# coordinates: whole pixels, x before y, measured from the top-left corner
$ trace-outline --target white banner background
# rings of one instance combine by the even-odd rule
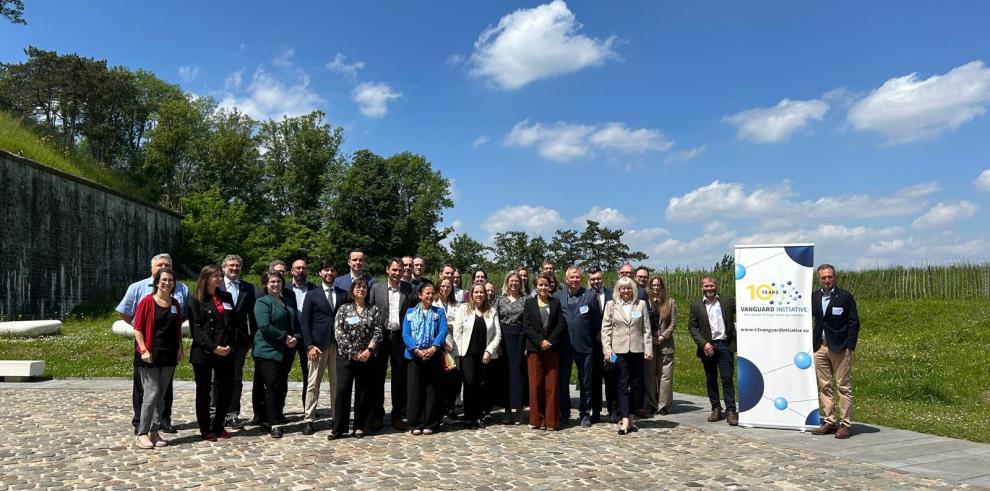
[[[737,321],[737,359],[739,424],[745,426],[797,429],[809,429],[819,425],[819,415],[816,379],[812,357],[812,331],[811,296],[813,284],[813,244],[797,244],[793,245],[748,245],[735,247]]]

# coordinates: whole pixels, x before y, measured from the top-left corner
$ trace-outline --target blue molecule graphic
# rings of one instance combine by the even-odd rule
[[[788,400],[782,397],[778,397],[774,399],[773,403],[775,408],[779,410],[783,410],[787,408],[788,404]]]
[[[792,283],[792,281],[787,281],[787,285],[791,285]]]
[[[738,357],[737,360],[739,392],[739,411],[742,412],[748,411],[757,405],[763,397],[764,389],[764,381],[763,376],[759,368],[751,361],[743,357]]]
[[[745,266],[742,265],[737,263],[735,266],[735,279],[738,280],[742,279],[746,274],[746,270]]]
[[[800,369],[806,369],[810,367],[812,363],[812,357],[806,352],[797,352],[794,357],[794,364]]]
[[[817,426],[821,424],[820,413],[818,408],[814,408],[808,415],[805,420],[805,424],[809,426]]]
[[[774,302],[775,301],[771,300],[770,299],[769,304],[773,305],[771,304],[774,304]]]

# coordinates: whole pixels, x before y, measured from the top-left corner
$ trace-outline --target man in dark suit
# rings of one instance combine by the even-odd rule
[[[846,439],[851,435],[852,407],[852,387],[851,380],[852,354],[856,347],[860,325],[855,301],[852,294],[835,286],[835,268],[829,264],[822,264],[817,269],[821,289],[813,292],[812,297],[813,331],[813,344],[812,349],[819,389],[819,400],[823,412],[824,420],[820,427],[811,432],[816,435],[835,434],[835,438]],[[833,396],[833,380],[838,388],[841,419],[836,427],[835,408]]]
[[[354,279],[359,278],[363,278],[368,281],[369,287],[374,285],[375,281],[372,276],[364,272],[365,259],[365,255],[360,249],[354,249],[348,253],[348,263],[349,273],[338,276],[334,281],[334,287],[345,294],[350,291],[350,287]]]
[[[628,263],[624,263],[618,271],[619,278],[626,277],[632,279],[637,285],[637,299],[645,301],[648,299],[648,294],[644,285],[648,282],[649,270],[643,266],[636,269],[634,275],[634,269],[632,265]],[[643,275],[645,273],[645,280],[641,280],[638,277]],[[639,273],[642,269],[643,273]],[[644,282],[640,285],[640,281]]]
[[[215,408],[218,397],[217,389],[219,384],[212,385],[214,389],[211,395],[212,406],[215,411],[226,411],[225,425],[232,428],[242,428],[246,423],[239,418],[241,397],[243,386],[243,369],[247,355],[250,350],[253,337],[258,328],[254,313],[256,300],[254,286],[241,278],[242,258],[236,255],[227,255],[221,265],[224,275],[224,279],[220,289],[230,294],[233,303],[232,308],[229,312],[229,325],[238,332],[237,342],[234,346],[233,360],[234,364],[233,383],[232,392],[228,408]]]
[[[570,341],[570,356],[565,364],[560,366],[561,422],[566,422],[570,409],[570,399],[569,384],[571,372],[571,358],[577,364],[578,380],[578,387],[580,395],[579,413],[581,427],[590,427],[592,423],[592,379],[595,361],[593,356],[595,339],[600,333],[600,322],[596,333],[594,319],[602,316],[595,294],[582,287],[583,271],[579,268],[572,265],[565,270],[565,288],[553,294],[560,302]],[[565,397],[567,402],[565,414],[564,401]]]
[[[317,286],[312,282],[308,280],[308,265],[306,260],[300,258],[292,262],[290,272],[292,277],[290,281],[286,281],[283,290],[283,296],[288,298],[294,300],[295,304],[297,319],[301,314],[305,298],[308,292],[317,289]],[[288,352],[288,356],[294,357],[298,354],[300,364],[301,374],[310,374],[308,365],[309,359],[307,349],[304,343],[297,343],[295,352]],[[302,402],[304,409],[306,406],[307,391],[302,391]],[[285,362],[291,368],[292,362]]]
[[[601,334],[604,306],[612,297],[612,290],[604,286],[604,273],[597,267],[591,267],[588,272],[589,293],[595,298],[598,308],[592,311],[592,329],[594,333],[594,344],[592,374],[592,422],[599,422],[603,404],[602,384],[604,380],[605,392],[605,407],[610,423],[618,424],[619,420],[617,411],[618,397],[617,372],[612,365],[604,362]]]
[[[718,422],[722,417],[718,383],[721,378],[723,396],[726,406],[726,419],[729,425],[738,425],[738,415],[735,402],[735,391],[733,382],[734,364],[734,354],[736,350],[735,307],[734,298],[727,296],[719,296],[717,283],[714,277],[706,275],[702,280],[703,299],[691,303],[688,327],[691,337],[697,345],[697,356],[701,359],[705,371],[707,392],[712,408],[708,422]]]
[[[331,401],[336,391],[336,365],[337,347],[334,332],[334,322],[336,312],[340,306],[347,302],[347,295],[334,288],[333,284],[336,273],[336,266],[331,262],[325,261],[320,264],[319,274],[322,280],[321,285],[306,292],[299,318],[308,370],[306,374],[306,385],[304,402],[305,422],[302,434],[311,435],[316,431],[315,424],[321,385],[324,372],[328,373]]]
[[[388,263],[386,269],[387,281],[374,283],[370,289],[368,303],[377,307],[383,326],[382,349],[377,350],[373,360],[376,370],[376,380],[372,390],[374,399],[371,405],[373,409],[373,426],[380,427],[384,414],[384,384],[389,363],[391,364],[391,386],[392,406],[390,417],[392,426],[403,432],[407,427],[404,420],[407,402],[407,366],[409,362],[404,356],[405,347],[402,336],[402,326],[407,310],[416,305],[417,298],[411,284],[400,280],[402,272],[402,260],[393,257]]]

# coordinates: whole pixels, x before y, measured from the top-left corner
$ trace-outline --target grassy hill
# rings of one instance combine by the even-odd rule
[[[148,200],[147,195],[136,185],[125,177],[106,168],[87,155],[56,143],[51,136],[44,134],[29,123],[20,120],[0,110],[0,149],[50,167],[97,183],[140,199]]]

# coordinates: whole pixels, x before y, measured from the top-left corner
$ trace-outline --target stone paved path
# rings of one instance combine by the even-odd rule
[[[299,434],[300,424],[289,426],[285,437],[277,441],[252,429],[235,432],[232,439],[211,443],[201,441],[193,423],[193,395],[190,382],[177,386],[174,421],[182,426],[178,435],[171,435],[171,446],[156,450],[135,449],[130,431],[130,397],[129,382],[118,381],[101,388],[27,390],[0,388],[0,489],[69,488],[133,489],[144,488],[173,489],[185,488],[222,489],[244,488],[315,489],[590,489],[866,489],[952,489],[971,486],[900,472],[823,453],[792,448],[664,418],[640,422],[641,431],[620,438],[609,424],[598,424],[589,429],[571,427],[556,433],[534,431],[525,426],[492,425],[482,430],[451,429],[430,437],[388,432],[362,439],[325,440],[326,428],[311,437]],[[299,410],[300,392],[296,388],[288,394],[288,411]],[[245,390],[244,407],[250,407],[249,390]]]

